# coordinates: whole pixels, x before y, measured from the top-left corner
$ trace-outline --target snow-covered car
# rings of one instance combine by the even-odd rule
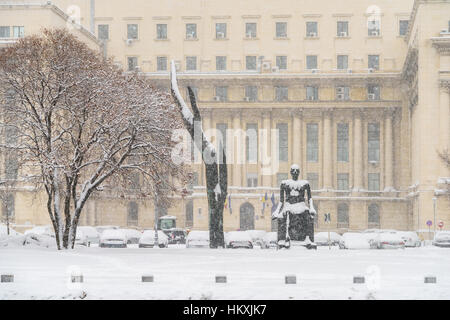
[[[117,229],[122,231],[126,234],[127,238],[127,244],[138,244],[140,239],[143,233],[135,229],[128,229],[122,228],[124,229]]]
[[[31,229],[25,231],[24,235],[32,234],[48,236],[49,237],[55,237],[55,234],[52,226],[48,225],[44,225],[46,226],[36,226]]]
[[[375,237],[371,238],[369,241],[371,248],[384,249],[392,249],[405,248],[405,243],[401,236],[397,233],[385,232],[379,232],[381,233],[377,233]]]
[[[263,242],[264,236],[265,236],[267,232],[264,230],[247,230],[246,233],[248,233],[252,241],[253,246],[259,246],[262,248],[264,244]]]
[[[410,231],[398,231],[397,234],[403,239],[405,243],[405,247],[420,247],[421,245],[421,241],[416,232]]]
[[[118,226],[114,226],[110,225],[112,226],[99,226],[95,227],[97,231],[99,234],[100,235],[104,232],[102,231],[113,229],[119,229],[119,227]]]
[[[112,229],[108,229],[103,231],[100,238],[99,247],[104,248],[126,248],[127,246],[127,239],[126,234],[122,230]]]
[[[278,237],[277,232],[268,232],[264,235],[263,242],[263,247],[261,247],[267,249],[272,248],[277,248],[277,243]]]
[[[0,236],[7,235],[8,235],[8,230],[7,225],[3,224],[0,224]],[[19,233],[10,227],[9,228],[9,235],[14,236],[20,235],[20,233]]]
[[[209,231],[190,231],[186,239],[186,248],[209,248],[210,244],[210,238]]]
[[[186,236],[187,234],[185,230],[180,228],[173,228],[164,230],[163,231],[167,236],[169,240],[169,244],[185,244],[186,242]]]
[[[155,234],[156,236],[155,230],[147,230],[145,231],[144,231],[139,241],[139,248],[153,248],[155,244]],[[166,248],[168,247],[169,241],[167,236],[163,231],[159,230],[157,231],[158,239],[158,246],[161,248]]]
[[[443,247],[450,247],[450,231],[441,231],[436,234],[432,243],[434,246]]]
[[[98,232],[95,227],[89,226],[80,226],[76,229],[82,231],[86,236],[87,237],[88,245],[92,244],[93,243],[99,243],[100,236]]]
[[[253,244],[252,239],[249,234],[245,231],[230,231],[232,232],[227,232],[225,235],[225,244],[227,248],[244,248],[253,249]]]
[[[88,238],[86,234],[81,230],[78,227],[77,229],[75,239],[75,244],[78,245],[82,245],[87,246],[88,244]]]
[[[319,246],[327,246],[329,245],[329,241],[328,232],[319,232],[314,235],[314,242]],[[337,233],[335,232],[330,232],[330,244],[334,246],[336,245],[337,246],[341,240],[342,237]]]
[[[348,232],[343,234],[339,244],[340,249],[369,249],[371,248],[369,242],[370,238],[367,234],[361,233]]]

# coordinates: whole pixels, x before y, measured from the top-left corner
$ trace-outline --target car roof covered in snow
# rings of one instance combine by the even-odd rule
[[[155,236],[155,231],[153,230],[145,230],[142,235],[142,238],[148,238],[153,239]],[[164,239],[168,239],[167,235],[162,231],[160,230],[158,230],[158,238]]]
[[[91,226],[80,226],[76,229],[79,230],[83,231],[84,234],[89,237],[98,237],[99,235],[99,234],[96,228]]]
[[[176,219],[176,217],[174,216],[167,215],[163,216],[159,218],[160,220],[169,219]]]
[[[101,235],[101,238],[104,239],[112,238],[117,239],[127,239],[126,233],[122,230],[118,229],[107,229],[106,231],[105,229]]]
[[[252,240],[250,234],[245,231],[231,231],[226,233],[225,238],[229,241],[250,241]]]
[[[190,231],[187,237],[187,239],[192,240],[192,239],[199,240],[209,240],[209,231],[191,230],[193,231]]]

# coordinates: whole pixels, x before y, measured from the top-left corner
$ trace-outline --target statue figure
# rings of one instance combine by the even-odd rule
[[[289,248],[291,240],[298,241],[309,249],[316,248],[314,242],[314,217],[316,213],[313,204],[309,182],[306,180],[299,180],[300,169],[298,165],[294,164],[291,166],[290,173],[293,179],[283,180],[280,186],[280,201],[277,208],[273,214],[273,219],[277,219],[278,223],[278,248]]]

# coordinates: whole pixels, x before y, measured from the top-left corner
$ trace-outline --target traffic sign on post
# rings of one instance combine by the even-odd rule
[[[441,220],[438,225],[439,228],[442,229],[444,225],[444,222]]]
[[[430,220],[429,219],[426,223],[428,227],[431,227],[432,225],[432,221]]]

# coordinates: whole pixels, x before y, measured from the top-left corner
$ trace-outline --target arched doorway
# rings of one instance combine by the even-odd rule
[[[254,208],[250,203],[246,202],[240,206],[240,230],[242,231],[249,230],[253,230],[254,228],[254,221],[255,217],[254,212]]]

